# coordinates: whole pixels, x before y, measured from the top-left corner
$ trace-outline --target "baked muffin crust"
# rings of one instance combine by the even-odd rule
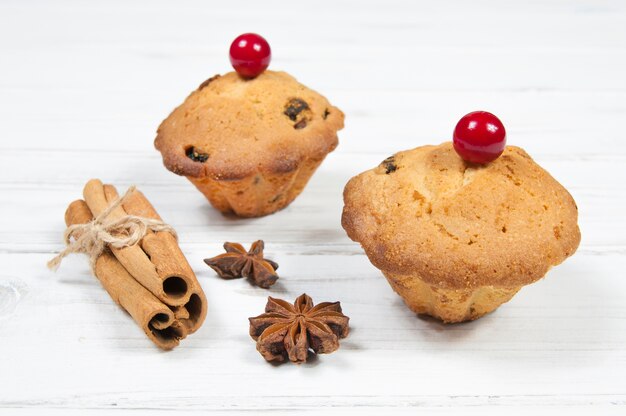
[[[165,166],[174,173],[192,178],[209,178],[219,180],[239,180],[255,174],[268,175],[294,172],[304,159],[320,160],[336,147],[338,142],[336,132],[343,127],[344,114],[321,95],[297,82],[293,77],[283,72],[266,71],[256,78],[249,80],[241,78],[234,72],[211,78],[204,82],[160,124],[154,146],[161,151]]]
[[[372,263],[387,275],[417,276],[427,284],[444,289],[470,289],[485,286],[508,288],[517,288],[542,278],[549,269],[574,253],[580,242],[580,233],[577,223],[577,206],[568,191],[518,147],[508,146],[500,158],[485,166],[469,165],[457,155],[449,141],[437,146],[425,146],[398,153],[382,162],[379,166],[351,179],[344,190],[344,206],[342,224],[351,239],[360,243]]]

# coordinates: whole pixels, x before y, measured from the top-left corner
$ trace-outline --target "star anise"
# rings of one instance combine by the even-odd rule
[[[228,242],[224,243],[225,253],[209,259],[204,259],[205,263],[215,270],[219,276],[225,279],[231,279],[245,277],[249,278],[257,285],[263,288],[268,288],[275,283],[278,278],[276,271],[278,264],[270,260],[263,258],[264,243],[261,239],[253,243],[248,252],[241,244]]]
[[[277,361],[281,362],[287,359],[298,364],[306,361],[310,349],[317,354],[330,353],[339,348],[339,339],[347,336],[349,331],[348,318],[343,313],[339,302],[324,302],[314,306],[310,296],[303,294],[296,299],[293,305],[283,300],[269,297],[264,314],[249,319],[250,323],[250,336],[257,341],[257,349],[267,361]]]

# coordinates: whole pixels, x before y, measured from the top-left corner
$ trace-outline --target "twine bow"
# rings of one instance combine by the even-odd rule
[[[91,221],[84,224],[75,224],[68,226],[64,233],[65,249],[47,263],[48,269],[57,270],[65,256],[72,253],[83,253],[88,254],[92,271],[95,271],[96,260],[107,247],[120,248],[135,245],[150,231],[156,232],[165,231],[170,233],[177,239],[176,231],[169,225],[160,220],[132,215],[128,215],[118,219],[108,220],[108,216],[128,198],[137,187],[131,186],[122,197],[113,202],[109,207]]]

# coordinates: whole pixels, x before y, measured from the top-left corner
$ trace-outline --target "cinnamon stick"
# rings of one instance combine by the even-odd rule
[[[139,245],[120,248],[111,248],[111,252],[131,275],[142,285],[163,302],[172,306],[179,306],[188,303],[191,295],[189,288],[191,282],[186,281],[184,277],[175,278],[168,280],[163,278],[157,271],[154,263]],[[85,186],[83,192],[84,199],[94,217],[106,210],[110,203],[106,196],[104,186],[99,179],[91,179]],[[128,215],[120,205],[109,215],[109,219],[120,219]]]
[[[156,232],[148,231],[139,244],[154,265],[157,273],[162,282],[167,294],[171,297],[179,296],[187,300],[183,305],[167,304],[177,307],[173,309],[178,320],[185,326],[189,333],[195,332],[202,324],[206,316],[207,308],[207,302],[203,291],[190,265],[181,250],[174,236],[168,232]],[[154,219],[162,220],[156,210],[141,191],[135,189],[125,200],[122,205],[125,214]],[[119,196],[114,186],[106,184],[103,189],[108,204],[116,200]]]
[[[158,299],[149,291],[130,275],[117,258],[107,252],[103,252],[96,261],[95,270],[95,275],[114,301],[127,311],[148,337],[160,348],[168,350],[176,347],[181,339],[185,338],[188,332],[187,326],[177,318],[176,313]],[[93,214],[85,201],[78,200],[71,203],[67,209],[65,215],[66,225],[81,224],[87,223],[93,219]]]

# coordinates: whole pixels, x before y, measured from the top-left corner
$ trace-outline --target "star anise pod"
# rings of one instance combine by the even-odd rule
[[[221,278],[228,279],[246,277],[250,279],[257,285],[263,288],[268,288],[275,283],[278,278],[276,271],[278,264],[270,260],[263,258],[264,243],[261,239],[253,243],[248,252],[241,244],[228,242],[224,243],[225,253],[209,259],[204,259],[204,262],[216,271]]]
[[[349,331],[348,318],[343,313],[339,302],[324,302],[314,306],[310,296],[303,294],[296,299],[293,305],[283,300],[269,297],[264,314],[249,319],[250,323],[250,336],[257,341],[257,349],[267,361],[277,361],[281,362],[287,359],[298,364],[306,361],[310,349],[317,354],[330,353],[339,348],[339,339],[347,336]]]

